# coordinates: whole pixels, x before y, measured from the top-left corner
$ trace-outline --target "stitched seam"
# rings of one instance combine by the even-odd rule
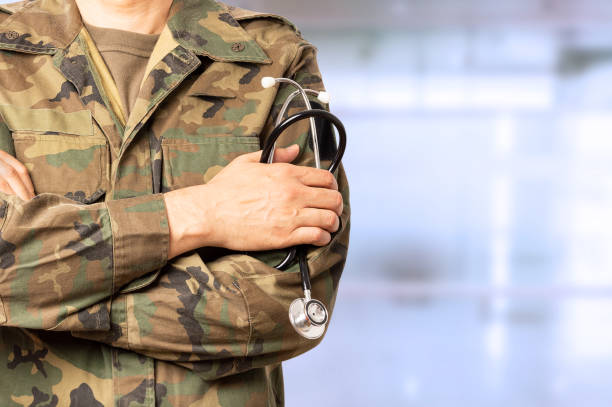
[[[215,136],[203,135],[201,140],[194,140],[193,142],[181,140],[163,139],[161,144],[166,146],[183,145],[190,145],[195,144],[199,145],[218,144],[243,144],[248,145],[255,144],[259,145],[259,136]]]
[[[104,145],[104,148],[100,148],[98,171],[99,170],[98,182],[97,186],[92,193],[92,195],[96,191],[102,189],[103,185],[104,187],[106,175],[104,170],[103,172],[103,167],[106,151],[106,145]],[[112,224],[111,227],[112,229]]]
[[[125,316],[125,333],[128,351],[133,349],[131,345],[130,337],[129,320],[128,310],[127,301],[127,296],[124,296],[123,301],[124,310]]]
[[[112,253],[113,263],[112,272],[111,295],[114,295],[115,291],[116,269],[117,268],[116,247],[117,243],[115,234],[115,222],[114,218],[111,213],[111,210],[107,203],[105,203],[111,226]]]
[[[44,134],[44,131],[36,130],[18,129],[20,130],[12,130],[13,135],[13,140],[17,142],[24,140],[31,141],[33,140],[38,141],[58,141],[58,136],[68,136],[67,138],[60,140],[68,144],[95,146],[101,146],[100,142],[104,142],[107,140],[98,136],[88,136],[65,132],[57,132],[58,134]],[[19,134],[20,132],[30,133],[32,134]]]
[[[123,48],[119,49],[110,47],[98,47],[98,51],[101,53],[115,53],[124,54],[141,58],[148,58],[151,54],[146,52],[148,51],[135,48],[133,49],[129,49]]]
[[[263,56],[259,56],[255,57],[251,56],[243,56],[245,57],[230,55],[232,56],[226,55],[213,55],[208,52],[201,52],[203,53],[196,52],[197,56],[198,55],[206,56],[216,61],[226,62],[239,61],[249,61],[257,63],[267,64],[271,64],[273,63],[270,59]]]
[[[238,280],[234,280],[234,286],[237,287],[244,301],[247,314],[247,319],[249,323],[249,333],[247,343],[245,350],[244,358],[248,357],[249,348],[250,346],[253,334],[253,318],[252,320],[249,304],[245,293],[240,285]]]
[[[59,49],[55,48],[36,47],[32,46],[22,46],[12,45],[4,43],[5,44],[0,44],[0,49],[11,50],[17,50],[22,51],[26,53],[32,53],[36,51],[42,52],[44,54],[54,54]]]
[[[136,291],[153,283],[158,277],[162,269],[163,268],[160,268],[153,272],[153,276],[148,278],[148,279],[141,284],[136,286],[131,287],[128,289],[122,289],[119,294],[125,294],[130,293]]]
[[[163,167],[167,162],[168,175],[167,182],[170,189],[174,189],[174,180],[173,171],[172,160],[170,160],[170,153],[168,144],[164,146],[163,139],[161,146],[162,148],[162,171],[167,170]],[[164,155],[168,157],[167,161],[163,159]],[[162,185],[163,181],[164,174],[163,176],[163,172],[161,176],[162,178]]]

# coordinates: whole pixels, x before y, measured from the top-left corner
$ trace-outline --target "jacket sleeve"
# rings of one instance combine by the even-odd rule
[[[85,205],[56,194],[43,193],[28,201],[24,201],[15,196],[0,193],[0,325],[37,329],[78,330],[87,329],[110,330],[110,297],[127,283],[163,266],[167,260],[168,233],[167,218],[162,194]],[[15,155],[10,131],[4,122],[0,122],[0,149]]]
[[[249,254],[230,254],[211,261],[203,261],[201,256],[195,253],[172,260],[157,281],[140,291],[118,295],[113,302],[113,332],[109,334],[92,332],[73,332],[75,336],[101,341],[113,346],[132,350],[153,358],[174,362],[193,370],[204,379],[209,380],[286,360],[305,352],[317,345],[321,340],[305,340],[295,332],[288,319],[288,307],[294,299],[303,297],[298,266],[294,265],[284,272],[271,267],[282,259],[287,251],[281,250],[273,253]],[[338,183],[344,199],[344,210],[341,220],[341,228],[327,246],[310,250],[308,255],[314,298],[321,300],[332,313],[340,277],[345,263],[349,238],[349,189],[344,171],[341,167],[337,172]],[[304,46],[288,74],[309,88],[324,89],[315,59],[315,48]],[[308,122],[304,121],[287,131],[277,145],[300,144],[304,153],[298,158],[299,164],[310,165],[313,160],[312,151],[308,145]],[[293,89],[283,87],[279,91],[266,129],[262,134],[270,134],[277,111]],[[294,111],[302,110],[304,106],[296,104]]]

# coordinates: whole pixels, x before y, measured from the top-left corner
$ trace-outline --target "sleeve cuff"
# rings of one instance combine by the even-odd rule
[[[165,265],[168,257],[169,233],[167,214],[163,194],[153,194],[139,197],[108,201],[107,205],[112,227],[113,243],[113,293],[125,284]]]

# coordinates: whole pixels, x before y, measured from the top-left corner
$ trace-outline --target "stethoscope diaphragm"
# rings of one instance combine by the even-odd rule
[[[292,325],[297,332],[302,336],[308,339],[318,339],[324,334],[328,318],[328,313],[325,306],[319,301],[314,299],[298,298],[293,301],[289,308],[289,318]]]

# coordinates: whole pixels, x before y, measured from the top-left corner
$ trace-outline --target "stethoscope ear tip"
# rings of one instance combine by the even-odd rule
[[[263,77],[261,80],[261,84],[263,88],[267,89],[272,87],[275,86],[276,82],[276,79],[272,77]]]
[[[319,101],[325,104],[329,104],[330,100],[330,95],[328,92],[322,91],[323,92],[319,92],[317,97]]]

